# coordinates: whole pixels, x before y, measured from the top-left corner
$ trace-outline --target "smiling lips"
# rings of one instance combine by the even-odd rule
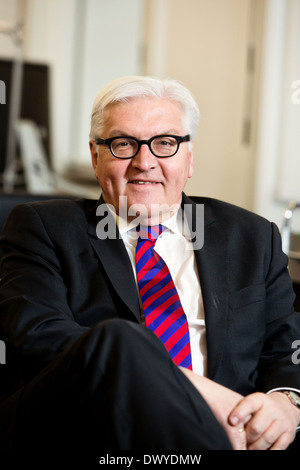
[[[159,182],[153,181],[149,181],[137,180],[133,180],[128,182],[131,184],[144,185],[148,185],[159,184]]]

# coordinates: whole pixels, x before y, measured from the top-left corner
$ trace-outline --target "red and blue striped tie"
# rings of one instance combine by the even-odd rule
[[[139,235],[136,251],[136,266],[137,278],[145,316],[145,324],[149,328],[161,339],[173,360],[178,365],[192,370],[191,357],[190,340],[187,319],[183,309],[175,286],[168,268],[163,259],[155,252],[154,247],[156,241],[163,230],[162,225],[157,226],[145,227],[138,227]]]

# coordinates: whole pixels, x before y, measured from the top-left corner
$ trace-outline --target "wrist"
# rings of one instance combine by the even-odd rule
[[[293,391],[288,390],[284,390],[280,392],[284,394],[285,394],[291,403],[300,410],[300,394]]]
[[[297,433],[300,429],[300,394],[296,392],[288,390],[283,390],[278,392],[282,395],[285,395],[287,399],[295,411],[295,416],[297,420],[296,427],[297,425]]]

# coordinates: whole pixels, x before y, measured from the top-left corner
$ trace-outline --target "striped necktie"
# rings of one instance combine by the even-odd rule
[[[178,365],[192,370],[191,357],[190,340],[187,319],[183,309],[175,286],[168,268],[164,261],[154,250],[155,242],[164,229],[160,226],[142,227],[138,227],[139,236],[136,251],[136,266],[137,278],[145,316],[145,324],[149,328],[161,339],[173,360]]]

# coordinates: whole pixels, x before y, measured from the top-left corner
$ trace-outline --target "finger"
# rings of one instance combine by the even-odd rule
[[[247,435],[248,449],[251,450],[266,450],[271,448],[280,436],[280,430],[276,422],[272,423],[267,429],[259,425],[261,424],[256,422],[251,423],[247,427],[246,431]]]
[[[233,448],[233,450],[247,450],[247,440],[245,428],[242,426],[240,427],[231,427],[228,433],[231,444]]]
[[[245,425],[251,418],[256,413],[260,410],[263,404],[264,394],[258,392],[253,394],[249,395],[241,400],[234,409],[230,412],[228,419],[230,424],[234,426],[240,426],[241,424]]]
[[[249,439],[249,435],[247,433],[248,449],[251,450],[285,450],[293,440],[293,436],[287,431],[283,432],[278,422],[274,421],[260,436],[255,442],[250,443]]]
[[[260,413],[256,414],[248,424],[246,428],[246,432],[248,445],[248,449],[250,444],[254,444],[259,445],[259,440],[264,434],[271,423],[266,424],[266,422],[262,419],[261,418]],[[273,444],[274,440],[270,443]]]
[[[286,450],[291,442],[292,442],[288,433],[283,433],[280,437],[270,448],[270,450]]]

